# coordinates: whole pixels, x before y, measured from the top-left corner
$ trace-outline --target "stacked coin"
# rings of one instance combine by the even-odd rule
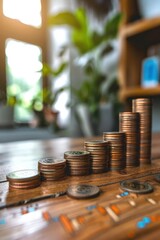
[[[108,142],[109,146],[109,155],[110,160],[109,165],[111,171],[116,171],[124,169],[126,165],[126,157],[125,153],[126,145],[126,140],[125,133],[123,132],[104,132],[103,135],[103,140]]]
[[[15,171],[10,173],[6,175],[8,182],[9,180],[9,186],[10,188],[21,189],[27,189],[34,188],[39,186],[41,182],[40,179],[40,175],[38,171],[36,170],[30,169],[26,169],[28,170],[21,170]]]
[[[139,152],[140,146],[139,148],[140,140],[140,133],[139,124],[140,122],[139,113],[131,112],[121,112],[123,113],[119,113],[119,131],[124,132],[125,132],[126,136],[126,167],[132,167],[139,166]]]
[[[138,112],[140,115],[140,164],[146,163],[144,164],[150,164],[151,162],[151,137],[152,119],[152,103],[151,99],[143,98],[139,99],[134,99],[132,102],[132,108],[133,112]]]
[[[67,173],[68,175],[77,176],[81,176],[90,174],[91,170],[91,166],[90,153],[86,151],[68,151],[64,153],[64,158],[66,159],[67,165]]]
[[[96,141],[87,141],[84,143],[84,147],[86,151],[90,152],[91,158],[91,167],[92,173],[102,173],[107,171],[109,167],[108,165],[109,157],[108,143],[103,141],[98,141],[98,140]]]
[[[49,157],[48,158],[44,158],[39,160],[38,164],[38,168],[40,172],[41,176],[43,180],[51,181],[63,179],[65,177],[66,173],[66,160],[62,159],[56,159]]]

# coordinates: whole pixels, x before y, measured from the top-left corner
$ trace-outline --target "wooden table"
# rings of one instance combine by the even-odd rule
[[[152,164],[148,166],[139,167],[118,172],[108,172],[101,174],[93,174],[88,176],[76,177],[67,177],[63,180],[50,182],[42,182],[41,186],[33,189],[25,190],[10,190],[5,176],[9,172],[21,169],[37,169],[38,160],[43,157],[63,157],[64,152],[68,150],[83,150],[84,139],[72,139],[64,138],[52,140],[38,141],[32,141],[9,143],[0,144],[0,209],[0,239],[96,239],[135,239],[136,236],[139,239],[147,239],[152,239],[160,233],[158,226],[160,223],[160,184],[155,181],[154,177],[155,173],[160,173],[160,134],[154,134],[152,144]],[[88,183],[99,186],[101,190],[100,196],[87,200],[78,200],[68,197],[65,192],[68,186],[77,183]],[[154,192],[146,195],[128,194],[124,196],[122,191],[119,187],[119,181],[126,179],[131,179],[135,178],[150,182],[154,187]],[[137,224],[141,224],[140,228]]]

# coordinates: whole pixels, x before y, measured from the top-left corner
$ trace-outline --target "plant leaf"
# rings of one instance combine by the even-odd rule
[[[104,57],[105,56],[111,52],[112,52],[114,48],[113,48],[111,44],[106,44],[108,45],[104,46],[100,53],[100,57]]]
[[[74,29],[72,33],[72,41],[75,46],[76,46],[79,51],[80,54],[83,54],[87,52],[92,49],[93,45],[93,41],[90,30],[89,25],[89,20],[87,16],[86,11],[82,8],[78,8],[75,13],[76,17],[79,21],[81,25],[81,29],[80,30]]]
[[[107,36],[108,39],[112,39],[116,37],[118,32],[119,25],[122,18],[122,13],[117,13],[117,14],[112,17],[112,18],[107,21],[105,27],[105,31],[104,35]]]
[[[76,29],[80,29],[81,27],[81,25],[79,21],[75,15],[72,12],[66,11],[62,12],[61,12],[55,15],[51,15],[48,20],[49,25],[51,26],[66,25],[70,26],[71,27]]]
[[[46,63],[43,64],[42,71],[43,76],[46,76],[51,75],[55,77],[56,77],[62,73],[66,68],[68,65],[69,64],[65,62],[63,63],[55,70],[53,69]]]

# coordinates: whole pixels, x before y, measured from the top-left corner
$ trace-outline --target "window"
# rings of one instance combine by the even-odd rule
[[[0,43],[1,60],[0,69],[0,90],[4,91],[8,94],[16,94],[20,98],[23,94],[23,103],[21,107],[17,107],[16,110],[15,120],[19,122],[24,121],[29,121],[31,117],[31,111],[29,111],[29,105],[31,101],[37,93],[43,87],[41,86],[47,85],[46,80],[42,79],[41,74],[38,72],[41,68],[41,61],[47,61],[46,52],[46,32],[47,10],[47,0],[0,0],[0,30],[1,34]]]
[[[7,95],[12,96],[17,96],[18,103],[15,109],[15,119],[18,123],[20,121],[27,122],[31,120],[31,112],[30,110],[32,101],[35,97],[40,91],[42,87],[41,84],[41,75],[40,71],[42,67],[41,60],[41,49],[37,46],[23,42],[11,39],[6,40],[6,51],[7,85]]]
[[[39,0],[4,0],[3,3],[3,11],[4,15],[10,18],[19,20],[20,21],[25,24],[32,25],[30,26],[40,27],[42,22],[41,19],[41,1]]]

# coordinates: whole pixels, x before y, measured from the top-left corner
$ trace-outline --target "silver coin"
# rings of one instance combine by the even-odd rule
[[[100,191],[100,190],[97,186],[86,184],[80,184],[76,185],[72,185],[68,187],[70,188],[67,189],[67,195],[71,197],[73,197],[79,199],[84,199],[94,197],[98,195]]]
[[[59,164],[64,163],[67,161],[63,159],[56,159],[49,157],[46,158],[43,158],[39,160],[39,163],[46,165],[55,164]]]
[[[153,188],[149,183],[145,182],[141,182],[137,180],[131,179],[133,180],[125,180],[121,182],[120,181],[120,185],[121,189],[134,193],[142,194],[149,193],[153,191]]]
[[[39,172],[37,170],[31,169],[27,169],[25,170],[20,170],[12,172],[8,174],[7,175],[7,179],[10,180],[15,180],[13,179],[17,180],[21,180],[25,179],[26,180],[30,180],[34,178],[39,176]]]
[[[160,174],[156,174],[155,176],[155,180],[159,182],[160,182]]]

